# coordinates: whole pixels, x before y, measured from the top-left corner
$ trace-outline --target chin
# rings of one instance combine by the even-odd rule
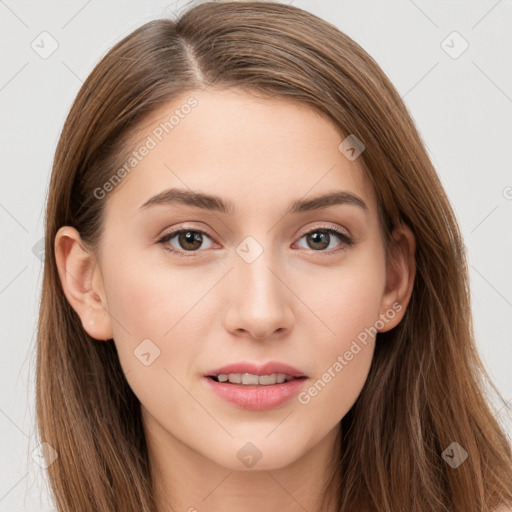
[[[297,460],[307,451],[305,447],[298,446],[298,444],[287,438],[287,442],[274,431],[269,437],[275,436],[274,439],[265,439],[266,433],[262,434],[260,430],[258,434],[253,436],[249,434],[243,440],[237,439],[228,445],[224,445],[224,448],[209,456],[212,461],[228,469],[235,471],[241,471],[276,470],[283,468],[293,463]],[[222,447],[222,444],[215,445]]]

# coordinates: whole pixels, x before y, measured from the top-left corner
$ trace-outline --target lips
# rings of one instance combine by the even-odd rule
[[[305,373],[287,364],[279,362],[272,361],[260,365],[250,362],[244,362],[234,363],[210,370],[203,375],[206,377],[216,377],[222,374],[244,374],[244,373],[261,376],[265,375],[280,374],[295,378],[307,377]]]
[[[238,362],[215,368],[205,373],[202,380],[205,386],[222,399],[240,408],[262,411],[272,409],[284,404],[289,401],[303,389],[308,378],[305,373],[290,365],[283,363],[273,361],[262,364],[250,362]],[[254,380],[258,378],[259,375],[260,384],[252,385]],[[273,375],[277,382],[273,382],[272,378],[264,377]],[[238,383],[226,382],[227,378]],[[222,381],[218,380],[217,376],[221,376]]]
[[[304,373],[291,366],[280,363],[269,363],[262,365],[258,365],[246,363],[237,363],[212,370],[203,376],[202,383],[210,390],[225,401],[239,408],[260,411],[273,409],[287,403],[303,389],[308,379]],[[272,379],[267,379],[262,376],[276,374],[281,377],[280,382],[271,383]],[[224,381],[228,376],[231,380],[234,376],[242,377],[242,383],[234,383]],[[251,385],[256,376],[268,382]],[[217,374],[223,377],[223,382],[216,379]],[[282,378],[286,375],[287,380],[283,382]]]

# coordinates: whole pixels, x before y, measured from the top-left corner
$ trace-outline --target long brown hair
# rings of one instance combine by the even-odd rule
[[[330,117],[342,134],[354,134],[366,145],[361,157],[375,191],[387,243],[396,218],[407,224],[415,234],[417,274],[410,302],[402,322],[390,331],[378,334],[370,374],[356,402],[340,423],[343,447],[337,462],[342,485],[336,481],[339,511],[421,512],[444,511],[489,511],[500,504],[512,502],[512,458],[510,445],[486,398],[488,383],[496,391],[478,356],[473,335],[467,267],[462,238],[452,208],[403,101],[380,67],[361,47],[334,26],[301,9],[277,3],[252,1],[248,2],[206,2],[190,8],[175,19],[160,19],[144,24],[113,47],[92,71],[80,90],[66,120],[55,155],[47,205],[44,272],[37,344],[37,418],[40,437],[58,452],[58,459],[47,468],[58,511],[155,512],[156,506],[139,402],[126,381],[113,341],[97,342],[84,331],[79,318],[66,299],[57,272],[54,244],[57,231],[63,225],[75,226],[88,248],[99,248],[105,202],[94,193],[122,165],[133,131],[147,115],[182,94],[209,87],[237,88],[270,97],[282,97],[305,104]],[[455,469],[446,462],[441,454],[456,441],[468,454],[467,460]]]

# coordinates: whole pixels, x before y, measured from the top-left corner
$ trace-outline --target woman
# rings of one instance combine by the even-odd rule
[[[59,510],[138,511],[200,510],[373,511],[491,511],[512,503],[512,454],[507,440],[484,398],[485,371],[475,349],[463,242],[453,211],[404,103],[379,66],[361,47],[333,26],[300,9],[271,2],[207,2],[190,9],[175,20],[150,21],[122,40],[101,60],[82,87],[67,118],[55,155],[47,208],[46,253],[38,338],[37,411],[41,438],[59,454],[47,470]]]

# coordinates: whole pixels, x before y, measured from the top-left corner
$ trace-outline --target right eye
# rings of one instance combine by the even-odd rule
[[[203,243],[205,237],[211,240],[208,234],[203,231],[195,229],[186,229],[181,229],[175,230],[163,235],[157,242],[163,244],[165,249],[170,252],[186,257],[195,256],[195,254],[185,254],[187,253],[201,252],[198,251]],[[181,247],[182,248],[177,248],[171,243],[174,238]]]

